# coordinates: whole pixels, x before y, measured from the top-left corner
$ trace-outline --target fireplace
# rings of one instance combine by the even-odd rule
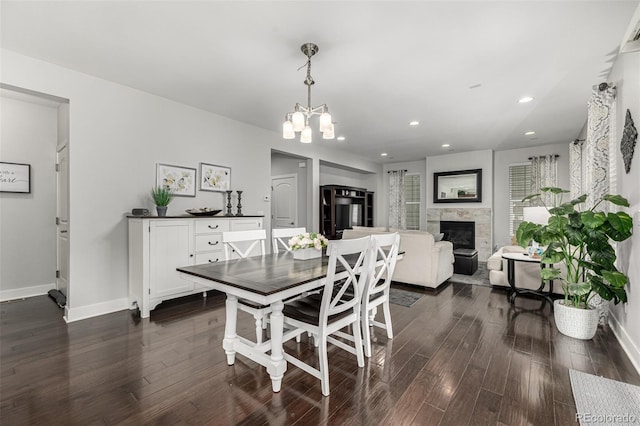
[[[475,222],[471,221],[440,221],[440,232],[444,234],[443,240],[452,242],[454,250],[457,249],[475,249]]]

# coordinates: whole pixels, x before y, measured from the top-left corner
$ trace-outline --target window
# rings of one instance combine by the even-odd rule
[[[406,174],[404,181],[405,202],[406,214],[406,229],[411,230],[420,230],[420,205],[421,201],[420,192],[420,174],[415,174]]]
[[[509,165],[509,235],[514,235],[520,224],[523,220],[523,209],[524,205],[521,200],[530,194],[531,176],[532,171],[530,162],[525,164]]]

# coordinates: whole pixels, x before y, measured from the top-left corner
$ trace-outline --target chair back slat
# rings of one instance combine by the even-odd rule
[[[280,248],[283,248],[287,251],[291,251],[291,250],[288,244],[288,240],[293,237],[301,234],[306,233],[306,228],[302,227],[297,228],[278,228],[272,229],[272,249],[273,253],[279,253]]]
[[[222,241],[224,245],[225,255],[225,259],[230,259],[231,255],[230,248],[237,253],[239,257],[244,258],[250,256],[252,251],[257,247],[259,247],[260,251],[259,255],[265,255],[265,248],[266,232],[263,228],[258,230],[236,231],[228,231],[222,233]],[[238,243],[249,243],[247,244],[239,245]]]
[[[381,292],[389,292],[390,285],[395,268],[399,249],[400,236],[397,232],[392,234],[380,234],[372,235],[372,246],[371,248],[372,254],[369,259],[369,275],[366,287],[362,293],[364,299]],[[381,260],[383,262],[379,265],[375,265]]]
[[[371,254],[371,237],[363,237],[363,238],[344,240],[330,241],[326,251],[329,258],[326,280],[320,312],[320,321],[325,324],[330,316],[342,313],[351,309],[359,317],[360,309],[361,282],[366,282],[368,274],[368,259]],[[346,271],[346,280],[336,280],[336,272],[339,263]],[[351,294],[345,298],[348,289],[352,289]]]

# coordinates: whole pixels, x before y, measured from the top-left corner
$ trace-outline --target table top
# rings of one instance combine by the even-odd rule
[[[528,255],[524,253],[504,253],[503,255],[502,253],[502,258],[509,260],[519,261],[530,262],[540,263],[541,259],[539,258],[533,258]]]
[[[214,281],[261,295],[266,296],[326,277],[329,256],[324,256],[306,260],[294,260],[292,252],[284,252],[276,254],[270,254],[220,262],[181,267],[176,269],[180,272]],[[338,261],[337,272],[343,269]]]

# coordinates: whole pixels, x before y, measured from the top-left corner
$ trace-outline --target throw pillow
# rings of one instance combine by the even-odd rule
[[[443,237],[444,237],[444,233],[437,233],[439,234],[434,234],[434,241],[437,242],[442,241]]]

